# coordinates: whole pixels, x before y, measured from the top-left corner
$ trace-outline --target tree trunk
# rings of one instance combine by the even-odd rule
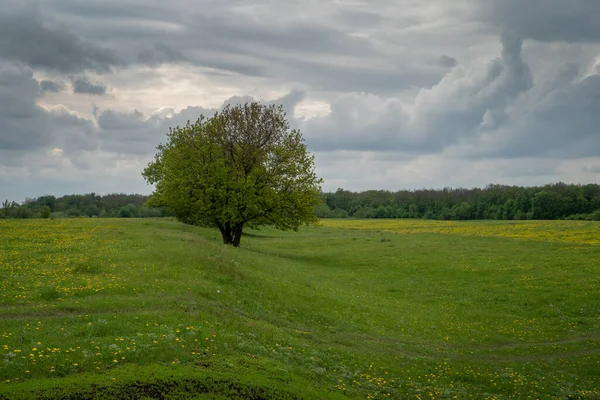
[[[232,245],[235,247],[239,247],[241,239],[242,233],[243,225],[232,225],[229,221],[224,224],[217,223],[217,227],[218,227],[222,235],[223,243],[227,245]]]
[[[232,243],[232,239],[233,239],[232,235],[231,226],[229,222],[222,224],[218,222],[216,224],[220,231],[222,236],[223,242],[223,243],[227,245]]]
[[[233,238],[232,245],[235,247],[239,247],[241,239],[243,227],[243,225],[238,225],[240,226],[235,226],[233,229]]]

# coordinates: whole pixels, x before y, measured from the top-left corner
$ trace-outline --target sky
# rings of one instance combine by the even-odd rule
[[[254,101],[283,104],[292,127],[302,131],[325,191],[383,189],[391,190],[454,187],[482,187],[490,183],[531,186],[555,182],[600,183],[600,0],[367,0],[289,0],[267,1],[223,0],[37,0],[0,0],[0,198],[18,201],[47,194],[98,193],[152,193],[140,173],[155,154],[156,146],[165,140],[168,129],[213,114],[225,105]]]

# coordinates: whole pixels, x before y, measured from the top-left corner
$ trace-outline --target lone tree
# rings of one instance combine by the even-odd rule
[[[167,143],[159,145],[154,159],[142,173],[147,182],[155,185],[155,191],[149,203],[153,206],[167,206],[180,220],[188,224],[219,227],[224,243],[239,246],[243,228],[270,225],[283,230],[296,229],[303,224],[314,224],[318,221],[314,214],[314,208],[320,204],[320,185],[322,181],[314,173],[314,157],[308,153],[300,131],[290,129],[282,106],[266,105],[254,102],[243,105],[228,106],[207,120],[203,115],[195,123],[169,130]]]

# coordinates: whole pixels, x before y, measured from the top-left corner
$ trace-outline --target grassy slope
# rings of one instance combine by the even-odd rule
[[[246,234],[239,250],[221,246],[216,231],[191,227],[164,220],[59,220],[55,221],[0,221],[0,366],[0,392],[10,397],[40,393],[41,388],[100,385],[123,395],[137,380],[159,382],[175,398],[192,390],[216,393],[209,399],[232,395],[226,390],[236,390],[240,397],[286,398],[288,392],[309,398],[339,397],[364,398],[453,398],[541,398],[574,396],[594,398],[600,397],[600,249],[588,240],[598,229],[595,224],[532,225],[542,234],[509,238],[493,236],[494,226],[506,233],[506,224],[478,222],[459,225],[463,231],[444,230],[447,225],[413,221],[408,235],[401,222],[379,229],[375,223],[364,222],[347,229],[332,227],[310,228],[295,234],[266,230]],[[550,240],[571,231],[586,236],[587,240]],[[196,380],[178,386],[186,376]],[[149,366],[136,372],[135,365]],[[145,396],[157,397],[150,389]]]

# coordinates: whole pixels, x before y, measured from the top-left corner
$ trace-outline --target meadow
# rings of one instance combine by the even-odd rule
[[[599,399],[600,391],[600,223],[575,221],[459,222],[409,220],[323,220],[322,225],[288,233],[269,229],[245,232],[240,249],[222,245],[218,231],[184,225],[168,219],[61,219],[53,220],[0,220],[0,398],[89,399],[119,398],[274,399]]]

